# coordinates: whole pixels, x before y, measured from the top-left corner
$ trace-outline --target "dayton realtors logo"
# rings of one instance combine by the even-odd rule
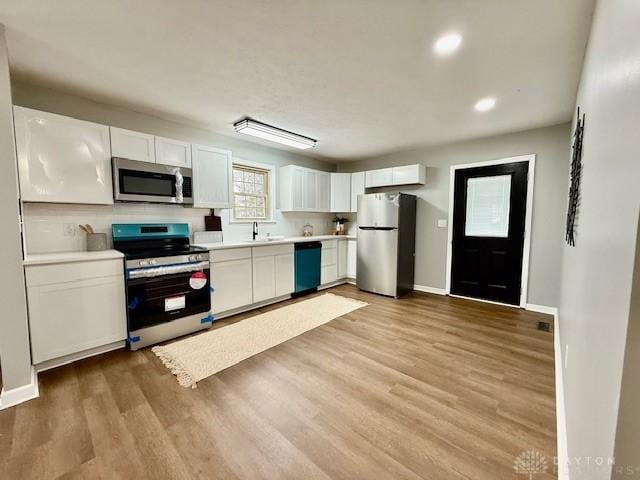
[[[528,475],[529,480],[533,480],[534,475],[544,473],[548,470],[548,465],[546,457],[538,451],[534,450],[528,450],[523,452],[517,457],[515,458],[513,467],[515,472],[519,474]]]

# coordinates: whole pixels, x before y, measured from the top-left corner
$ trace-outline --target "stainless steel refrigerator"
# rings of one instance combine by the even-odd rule
[[[358,226],[357,239],[357,267],[356,284],[359,289],[388,296],[398,297],[414,288],[415,250],[416,196],[402,193],[374,193],[358,196],[357,222]]]

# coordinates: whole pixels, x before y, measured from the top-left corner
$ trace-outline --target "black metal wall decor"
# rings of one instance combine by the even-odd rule
[[[570,183],[566,225],[566,234],[565,239],[568,245],[575,246],[575,222],[579,200],[580,192],[580,187],[582,164],[582,152],[585,117],[584,113],[580,118],[580,110],[578,107],[577,114],[577,119],[572,150],[572,158],[570,176]]]

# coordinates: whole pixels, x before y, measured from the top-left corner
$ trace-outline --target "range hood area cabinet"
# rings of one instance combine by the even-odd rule
[[[178,140],[156,136],[140,132],[113,127],[110,127],[111,149],[111,156],[116,157],[165,165],[190,168],[192,163],[191,158],[191,144]]]
[[[108,126],[41,111],[14,106],[14,118],[19,178],[22,201],[66,203],[98,204],[113,205],[112,175],[111,170],[111,153]]]

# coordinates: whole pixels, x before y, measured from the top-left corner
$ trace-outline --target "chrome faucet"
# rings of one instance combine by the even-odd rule
[[[255,241],[258,235],[258,222],[256,221],[253,222],[253,226],[252,237],[254,241]]]

